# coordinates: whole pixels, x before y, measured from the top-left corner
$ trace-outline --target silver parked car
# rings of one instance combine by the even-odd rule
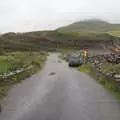
[[[79,54],[72,54],[70,58],[69,59],[69,66],[72,67],[81,65],[83,62],[83,57]]]

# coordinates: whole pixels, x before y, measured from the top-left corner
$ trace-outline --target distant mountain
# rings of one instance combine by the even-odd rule
[[[104,32],[116,30],[120,30],[120,24],[112,24],[108,22],[98,19],[88,19],[90,20],[79,21],[71,24],[64,27],[59,28],[56,30],[63,31],[74,31],[75,32],[84,31],[87,32],[85,31],[90,32]]]
[[[80,49],[84,47],[100,49],[107,46],[112,46],[114,41],[116,40],[116,39],[120,41],[120,38],[117,37],[106,32],[106,31],[115,30],[120,30],[120,25],[118,24],[113,24],[97,19],[93,19],[89,20],[86,20],[74,23],[65,27],[62,27],[56,30],[52,31],[34,31],[23,33],[15,33],[11,32],[0,35],[0,49],[16,51],[15,50],[29,51],[27,50],[36,51],[45,50],[50,51],[48,50],[52,51],[60,48],[61,49]],[[116,33],[119,34],[119,31]]]

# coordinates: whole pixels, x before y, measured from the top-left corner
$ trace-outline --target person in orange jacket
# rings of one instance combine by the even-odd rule
[[[84,54],[84,57],[88,57],[88,49],[86,47],[84,50],[83,56]]]
[[[88,59],[87,60],[88,56],[88,49],[86,47],[83,51],[84,61],[84,63],[87,63]]]

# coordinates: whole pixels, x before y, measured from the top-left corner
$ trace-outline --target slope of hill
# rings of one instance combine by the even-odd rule
[[[114,30],[112,31],[108,31],[107,33],[113,36],[120,37],[120,30]]]
[[[97,19],[90,19],[92,20],[87,20],[76,22],[64,27],[59,28],[56,30],[63,31],[75,31],[79,32],[83,31],[87,32],[85,31],[90,32],[104,32],[116,30],[120,30],[120,24],[112,24],[105,21],[104,21]]]
[[[95,48],[100,48],[105,44],[111,43],[117,38],[110,35],[105,33],[106,34],[101,33],[103,34],[84,33],[81,34],[76,32],[68,32],[50,31],[38,31],[34,32],[21,33],[17,34],[13,33],[8,33],[1,36],[0,37],[0,48],[6,50],[21,50],[23,51],[30,50],[34,51],[33,50],[37,51],[42,50],[53,50],[51,51],[61,48],[59,49],[75,48],[80,49],[84,47]]]

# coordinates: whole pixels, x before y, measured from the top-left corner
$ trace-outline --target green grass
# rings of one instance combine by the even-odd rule
[[[120,37],[120,30],[115,30],[117,31],[113,30],[115,31],[108,31],[107,33],[113,36]]]
[[[0,74],[6,73],[10,71],[13,71],[24,66],[28,66],[35,61],[39,63],[40,62],[38,61],[43,62],[45,58],[44,59],[44,55],[41,54],[36,52],[37,53],[22,52],[14,52],[10,53],[6,53],[5,55],[0,56]]]
[[[20,59],[15,59],[14,57],[6,56],[0,56],[0,74],[4,73],[8,73],[6,72],[11,71],[16,69],[23,66],[21,65],[23,64],[21,60],[20,62]]]
[[[86,32],[88,31],[84,32],[62,32],[56,31],[57,35],[56,36],[58,35],[59,39],[61,36],[61,38],[65,38],[67,41],[67,39],[72,40],[77,40],[75,39],[82,40],[94,40],[92,41],[97,40],[108,40],[112,38],[112,36],[110,34],[101,32],[97,33],[93,32]]]
[[[91,64],[84,64],[79,67],[78,68],[79,71],[89,74],[91,74],[92,70],[92,68]]]
[[[17,84],[15,83],[19,83],[26,78],[31,76],[31,75],[35,73],[41,69],[42,69],[43,66],[45,62],[46,58],[47,55],[49,55],[45,52],[30,52],[32,53],[26,52],[14,52],[10,53],[6,53],[4,56],[0,56],[0,73],[4,73],[4,72],[8,73],[6,72],[13,70],[14,72],[14,70],[24,66],[28,66],[32,65],[34,67],[30,69],[22,72],[22,73],[14,75],[9,77],[7,82],[4,82],[4,79],[0,79],[1,83],[0,81],[0,98],[6,95],[8,90],[13,86],[11,85]]]
[[[14,50],[23,51],[38,51],[43,50],[50,51],[54,51],[57,49],[55,48],[64,49],[80,49],[85,45],[92,47],[93,48],[97,43],[99,47],[99,43],[98,42],[102,41],[104,42],[105,40],[108,41],[115,39],[115,36],[114,38],[109,34],[105,33],[101,33],[85,32],[61,32],[56,30],[54,31],[45,31],[47,32],[42,31],[26,33],[21,34],[23,35],[14,34],[16,35],[2,36],[0,39],[0,48],[6,51],[16,51]]]

